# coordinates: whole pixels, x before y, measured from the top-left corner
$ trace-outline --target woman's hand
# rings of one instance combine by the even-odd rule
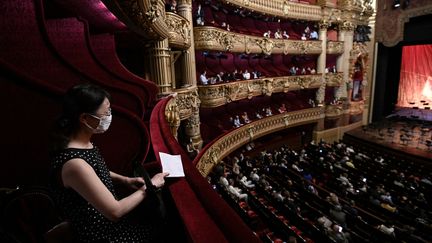
[[[164,184],[165,182],[164,178],[170,174],[168,173],[159,173],[155,175],[154,175],[152,179],[151,180],[152,184],[157,188],[161,188]]]
[[[141,177],[126,177],[124,181],[125,185],[130,188],[134,190],[138,190],[139,189],[145,185],[145,182],[143,178]]]

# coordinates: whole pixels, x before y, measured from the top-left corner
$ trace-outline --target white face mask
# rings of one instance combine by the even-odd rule
[[[111,114],[108,116],[103,116],[102,118],[89,114],[93,117],[99,120],[99,123],[97,127],[95,128],[93,128],[85,122],[84,124],[93,131],[93,133],[97,134],[98,133],[103,133],[108,130],[109,127],[111,123],[112,119],[112,114]]]

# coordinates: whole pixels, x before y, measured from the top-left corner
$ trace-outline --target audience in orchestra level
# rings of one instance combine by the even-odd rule
[[[432,197],[430,193],[432,186],[430,181],[431,169],[414,169],[414,163],[393,158],[379,151],[372,151],[338,142],[333,144],[322,142],[316,144],[312,142],[297,152],[284,146],[272,152],[264,151],[253,157],[241,155],[233,158],[233,166],[228,163],[223,163],[223,176],[233,181],[229,185],[238,186],[240,190],[226,189],[235,197],[251,205],[251,209],[268,211],[263,220],[280,220],[286,222],[286,216],[290,228],[296,228],[297,236],[313,238],[325,236],[337,242],[359,241],[359,239],[380,239],[386,241],[400,240],[408,242],[426,242],[432,240],[431,220],[432,215],[430,201]],[[318,228],[322,235],[312,231],[310,227]],[[219,184],[221,189],[226,188],[226,183]],[[276,214],[277,219],[273,219],[267,215]],[[236,167],[236,173],[230,167]]]

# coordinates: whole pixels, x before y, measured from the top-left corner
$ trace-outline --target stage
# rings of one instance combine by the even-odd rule
[[[352,140],[360,143],[389,151],[397,155],[404,155],[403,157],[424,162],[431,163],[432,166],[432,119],[426,121],[426,118],[432,118],[432,114],[430,110],[422,111],[415,109],[404,109],[397,111],[397,113],[388,117],[383,121],[370,124],[350,131],[345,134],[344,139]]]
[[[414,106],[411,108],[404,107],[400,107],[396,108],[392,115],[388,116],[387,118],[399,117],[404,118],[411,120],[416,120],[432,122],[432,111],[429,106],[423,106],[425,105],[421,106]]]

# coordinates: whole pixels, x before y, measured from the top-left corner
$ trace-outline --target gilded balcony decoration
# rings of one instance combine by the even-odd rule
[[[165,22],[165,0],[104,0],[104,4],[123,22],[133,31],[147,39],[153,39],[162,40],[169,37],[169,33],[167,25]]]
[[[196,165],[201,174],[205,177],[209,174],[214,166],[221,162],[222,159],[238,148],[250,142],[255,139],[287,128],[304,124],[316,122],[324,117],[324,109],[319,107],[315,108],[312,108],[296,111],[284,113],[261,119],[245,125],[230,132],[216,141],[206,150],[201,158]]]
[[[364,101],[362,100],[360,101],[352,101],[350,102],[349,111],[348,109],[349,114],[358,114],[363,112],[364,108]]]
[[[200,100],[198,96],[198,92],[196,87],[191,87],[193,88],[179,89],[175,91],[177,95],[176,96],[174,100],[176,105],[178,108],[179,118],[180,120],[184,120],[190,118],[193,112],[199,109],[200,105]]]
[[[409,7],[402,11],[396,10],[392,8],[393,0],[381,0],[377,2],[377,6],[376,27],[375,36],[377,41],[383,43],[384,45],[389,47],[394,46],[398,43],[403,40],[404,30],[405,23],[409,22],[411,18],[425,15],[432,14],[432,2],[429,0],[418,0],[409,2]]]
[[[321,6],[296,3],[292,2],[288,0],[242,0],[225,0],[226,3],[239,6],[256,12],[263,13],[274,16],[296,19],[305,20],[316,21],[320,20],[321,16]]]
[[[274,93],[286,92],[294,90],[319,88],[322,82],[321,75],[304,75],[300,76],[287,76],[239,81],[222,84],[210,85],[202,85],[198,86],[199,97],[201,102],[201,107],[209,108],[224,105],[233,101],[245,99],[250,99],[255,96],[266,95],[270,96]]]
[[[172,99],[167,103],[165,110],[165,117],[170,127],[171,132],[176,139],[177,139],[177,131],[180,125],[179,107],[178,106],[176,103],[175,99],[176,98]]]
[[[189,47],[191,44],[191,33],[189,26],[190,24],[188,20],[174,13],[168,12],[166,14],[165,22],[168,28],[169,36],[169,42],[170,46],[184,49]]]
[[[327,54],[342,54],[344,51],[344,42],[342,41],[328,41],[327,44]]]
[[[326,105],[325,108],[325,116],[328,117],[336,117],[341,115],[345,113],[345,111],[342,106],[343,105],[338,104],[336,105]]]
[[[341,86],[343,83],[343,73],[327,73],[325,76],[326,82],[326,86],[337,87]]]
[[[204,50],[227,51],[242,53],[263,53],[268,55],[271,54],[320,54],[322,51],[322,46],[321,41],[317,40],[308,41],[294,40],[288,40],[269,38],[260,37],[247,35],[236,33],[213,27],[207,26],[203,27],[194,27],[194,42],[196,50]]]

